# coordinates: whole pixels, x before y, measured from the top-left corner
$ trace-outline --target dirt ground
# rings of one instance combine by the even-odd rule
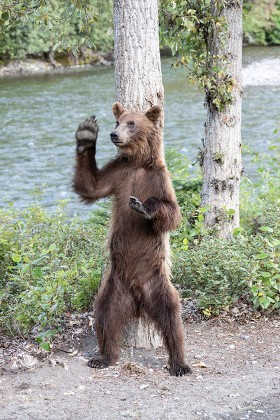
[[[167,354],[162,350],[158,351],[136,350],[124,349],[119,362],[116,366],[101,370],[90,369],[86,365],[87,358],[93,351],[95,340],[93,333],[87,334],[67,352],[58,349],[45,359],[40,361],[29,354],[25,345],[21,358],[26,369],[20,372],[16,369],[12,354],[6,349],[2,349],[0,360],[1,371],[0,378],[0,419],[7,420],[27,419],[70,420],[89,420],[130,418],[148,420],[189,420],[240,419],[280,420],[280,341],[279,336],[280,320],[275,318],[243,323],[232,321],[208,321],[196,322],[186,325],[186,346],[187,358],[193,369],[193,375],[179,378],[170,377],[166,368]]]

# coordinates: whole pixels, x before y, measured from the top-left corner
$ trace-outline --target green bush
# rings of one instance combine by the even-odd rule
[[[230,306],[247,292],[253,266],[253,262],[249,258],[247,251],[248,242],[244,239],[235,239],[231,242],[227,242],[220,239],[215,239],[205,236],[198,245],[191,246],[186,250],[182,250],[174,255],[174,281],[179,284],[185,297],[190,297],[197,300],[199,307],[205,309],[210,307],[214,308],[218,311],[220,308]]]
[[[280,188],[280,146],[279,141],[274,141],[269,148],[270,154],[260,156],[258,153],[251,153],[256,165],[260,163],[258,179],[254,182],[244,178],[241,183],[240,200],[241,227],[235,230],[235,238],[229,242],[211,237],[205,230],[203,224],[203,213],[205,209],[194,209],[199,201],[199,188],[191,193],[190,207],[193,217],[189,217],[190,213],[185,211],[183,223],[176,235],[172,235],[173,265],[173,272],[174,282],[179,284],[185,296],[197,299],[200,307],[208,313],[217,313],[220,309],[231,305],[241,298],[245,298],[254,305],[255,309],[276,309],[280,307],[280,198],[279,194]],[[186,211],[188,203],[187,199],[181,206]],[[180,201],[184,196],[180,197],[181,187],[177,193]],[[189,180],[190,184],[195,181]],[[183,186],[185,181],[183,177]]]
[[[105,240],[108,216],[106,212],[97,212],[95,217],[87,221],[67,220],[64,210],[65,203],[60,203],[55,214],[49,214],[37,204],[25,210],[18,210],[11,208],[0,211],[0,219],[1,223],[0,236],[0,328],[9,331],[18,331],[22,334],[27,333],[32,327],[36,326],[39,333],[59,326],[62,315],[69,311],[75,311],[88,308],[99,283],[101,272],[105,265]]]
[[[37,2],[19,2],[15,4],[5,0],[0,11],[0,55],[1,59],[22,58],[32,55],[41,56],[51,51],[54,46],[58,49],[77,52],[77,46],[86,45],[105,52],[113,50],[113,39],[111,35],[113,24],[113,0],[107,0],[91,2],[86,1],[74,2],[68,2],[64,0],[53,0],[49,2],[42,2],[39,8]],[[275,4],[269,5],[263,1],[258,2],[244,1],[244,8],[245,12],[244,19],[244,37],[250,44],[265,45],[280,45],[280,4],[278,0]],[[166,38],[163,33],[166,28],[168,35],[172,31],[174,22],[169,18],[169,27],[161,28],[162,38]],[[186,33],[177,33],[177,37],[186,39]],[[166,9],[159,7],[162,16],[167,13]]]
[[[69,51],[76,53],[79,46],[84,46],[91,47],[105,52],[113,50],[113,39],[110,35],[112,24],[112,0],[98,1],[91,5],[88,1],[88,9],[85,11],[82,4],[74,6],[74,5],[61,0],[54,0],[51,2],[47,2],[39,7],[34,7],[33,13],[28,13],[27,10],[33,4],[19,4],[16,6],[10,6],[10,10],[5,12],[6,17],[3,21],[3,13],[1,18],[1,9],[0,12],[0,58],[7,59],[24,58],[28,56],[41,56],[55,49]],[[88,15],[91,11],[92,15]]]
[[[211,313],[219,313],[220,309],[230,306],[241,299],[253,304],[256,309],[276,309],[280,308],[280,243],[279,232],[270,227],[261,226],[262,232],[254,236],[246,236],[240,235],[229,242],[220,239],[204,236],[200,242],[183,246],[179,252],[173,252],[173,260],[174,264],[173,273],[174,281],[179,284],[184,296],[198,300],[198,307]],[[280,214],[279,209],[273,209],[273,215]]]
[[[248,1],[244,1],[244,8],[245,12],[243,22],[244,39],[250,44],[257,45],[280,45],[280,1],[272,1],[270,5],[263,1],[256,2]]]

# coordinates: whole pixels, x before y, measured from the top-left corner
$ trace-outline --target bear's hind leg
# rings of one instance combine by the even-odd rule
[[[153,286],[148,296],[145,297],[145,310],[147,314],[155,324],[156,328],[161,332],[166,346],[169,353],[170,374],[173,376],[182,376],[192,372],[191,369],[185,361],[184,350],[184,337],[179,296],[175,288],[163,279],[159,278],[152,281]]]
[[[95,356],[88,362],[88,366],[94,368],[105,368],[113,364],[118,360],[120,348],[120,343],[124,326],[132,316],[133,304],[131,296],[127,295],[124,291],[120,290],[120,284],[115,285],[111,278],[109,278],[104,287],[99,293],[96,299],[94,312],[95,314],[95,327],[99,346],[100,354]]]

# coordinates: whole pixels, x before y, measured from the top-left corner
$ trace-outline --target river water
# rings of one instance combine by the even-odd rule
[[[17,207],[26,207],[32,200],[30,193],[34,188],[43,186],[42,204],[51,209],[55,208],[57,200],[70,199],[69,214],[80,214],[84,218],[91,208],[80,204],[77,197],[71,190],[71,181],[74,163],[74,134],[79,122],[93,113],[97,115],[100,126],[98,145],[98,162],[102,166],[116,151],[108,136],[114,125],[114,119],[111,112],[111,106],[114,99],[114,73],[112,68],[93,68],[61,74],[26,77],[0,80],[0,208],[11,202]],[[244,87],[242,129],[243,144],[258,152],[265,151],[269,142],[276,136],[272,132],[280,126],[280,47],[253,48],[244,48]],[[164,137],[166,146],[171,146],[182,152],[189,158],[190,164],[195,161],[197,152],[204,134],[205,110],[203,106],[203,95],[194,87],[187,84],[185,71],[171,68],[171,59],[165,57],[162,61],[162,67],[165,91],[165,124]],[[250,159],[249,153],[244,152],[245,171],[253,178],[256,169]]]

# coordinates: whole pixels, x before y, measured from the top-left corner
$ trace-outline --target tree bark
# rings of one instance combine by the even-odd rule
[[[126,109],[131,110],[144,112],[154,105],[158,105],[163,106],[163,100],[164,96],[162,80],[159,45],[159,40],[158,7],[157,0],[114,0],[114,44],[115,66],[115,81],[116,101],[120,102]],[[143,347],[148,348],[161,346],[162,342],[152,326],[142,320],[139,322],[133,322],[126,334],[129,344],[135,347]]]
[[[239,188],[242,165],[241,156],[241,106],[242,84],[242,1],[226,1],[222,12],[227,23],[228,29],[225,40],[214,32],[210,44],[210,55],[214,56],[218,54],[225,55],[229,58],[228,73],[234,80],[234,84],[232,93],[234,97],[232,104],[219,113],[211,101],[206,101],[207,107],[207,120],[205,126],[205,134],[203,164],[203,178],[202,205],[209,208],[205,215],[205,227],[214,228],[219,236],[228,239],[232,237],[234,228],[239,227]],[[213,12],[217,14],[217,1],[212,1]]]
[[[144,112],[153,105],[163,105],[163,89],[159,47],[158,22],[158,9],[157,0],[114,0],[114,39],[115,45],[114,49],[115,59],[115,80],[116,100],[122,103],[125,108]]]

